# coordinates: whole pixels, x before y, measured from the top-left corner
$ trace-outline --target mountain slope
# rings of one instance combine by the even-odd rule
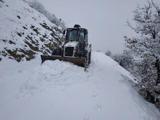
[[[95,52],[92,56],[92,62],[87,72],[85,72],[83,68],[74,65],[70,63],[59,61],[46,61],[44,64],[40,65],[40,60],[38,58],[29,62],[24,62],[19,64],[12,61],[7,60],[0,63],[0,72],[1,76],[0,81],[0,94],[1,98],[0,103],[0,119],[11,120],[78,120],[159,120],[160,116],[158,110],[152,105],[146,102],[140,97],[132,87],[129,81],[125,80],[122,76],[124,76],[129,79],[133,79],[131,75],[121,67],[113,60],[102,53]]]
[[[17,60],[17,61],[28,60],[34,58],[36,54],[50,54],[53,48],[60,44],[60,37],[64,27],[63,23],[54,16],[50,15],[43,7],[40,3],[36,2],[25,2],[25,0],[2,0],[4,1],[0,1],[0,50],[0,59],[1,59],[5,57]]]

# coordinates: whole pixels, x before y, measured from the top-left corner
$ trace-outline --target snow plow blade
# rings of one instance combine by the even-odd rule
[[[55,56],[56,55],[49,56],[41,55],[41,59],[42,63],[46,61],[47,60],[55,60],[66,61],[70,62],[79,66],[85,67],[85,63],[86,61],[84,57],[79,58],[73,57],[69,57]]]

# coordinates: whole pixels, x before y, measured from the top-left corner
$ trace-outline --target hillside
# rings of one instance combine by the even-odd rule
[[[159,120],[160,114],[158,110],[151,104],[145,101],[137,92],[134,88],[134,77],[111,58],[100,52],[92,52],[92,61],[86,72],[83,67],[76,66],[71,63],[57,60],[53,61],[47,61],[41,64],[40,54],[51,54],[53,48],[58,47],[61,43],[62,32],[65,28],[64,22],[53,14],[49,13],[43,6],[35,0],[0,0],[0,75],[0,120]]]
[[[41,65],[40,63],[40,59],[38,58],[29,62],[16,63],[16,62],[9,60],[4,61],[0,62],[0,72],[1,76],[0,81],[0,119],[5,120],[72,120],[159,120],[160,116],[159,111],[152,105],[148,103],[142,98],[141,98],[133,88],[130,80],[133,79],[131,75],[114,61],[102,53],[94,52],[92,56],[92,62],[87,72],[85,72],[83,68],[73,65],[73,64],[56,60],[57,61],[47,61]]]
[[[38,54],[50,54],[53,48],[54,47],[58,46],[60,44],[61,40],[60,41],[62,31],[65,27],[63,22],[54,15],[51,14],[47,11],[45,9],[41,4],[35,1],[29,0],[0,0],[0,53],[0,60],[4,59],[2,58],[7,58],[14,59],[17,61],[28,60],[32,59]]]

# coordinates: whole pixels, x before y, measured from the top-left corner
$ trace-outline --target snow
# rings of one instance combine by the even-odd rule
[[[76,47],[78,43],[77,41],[72,41],[67,43],[66,42],[65,47]]]
[[[30,7],[27,2],[25,2],[22,0],[5,0],[5,2],[1,4],[0,9],[0,56],[1,58],[2,54],[1,51],[5,51],[5,49],[14,50],[19,49],[28,50],[32,49],[26,44],[25,40],[26,41],[39,48],[39,51],[45,51],[43,46],[51,42],[57,43],[57,40],[55,39],[58,35],[60,38],[60,32],[58,31],[63,29],[63,28],[54,24],[48,20],[48,19],[46,16],[35,9]],[[42,26],[42,24],[44,24],[52,30],[49,30]],[[55,37],[55,38],[51,35],[54,31]],[[52,17],[57,20],[59,19],[54,16]],[[9,41],[12,41],[14,44],[9,43]],[[40,38],[43,38],[43,41],[40,40]],[[39,31],[37,32],[33,31],[35,30]],[[33,42],[37,44],[34,45]],[[57,31],[54,29],[58,29]],[[37,2],[36,2],[37,4],[39,3]],[[20,35],[17,34],[19,33]]]
[[[47,61],[41,65],[39,57],[29,62],[17,63],[13,61],[7,60],[0,62],[0,97],[1,95],[0,104],[0,120],[159,120],[160,116],[159,111],[152,105],[148,103],[142,98],[138,94],[133,87],[130,80],[134,79],[130,73],[125,70],[121,67],[114,61],[110,58],[102,53],[98,52],[94,52],[92,55],[92,62],[86,73],[83,68],[77,66],[67,62],[57,61]],[[124,76],[129,79],[124,79]]]

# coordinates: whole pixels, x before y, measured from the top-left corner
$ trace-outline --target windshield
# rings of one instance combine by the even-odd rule
[[[85,35],[83,31],[73,30],[69,31],[68,32],[68,40],[71,41],[84,41],[85,37]]]
[[[78,34],[77,30],[71,30],[73,31],[69,31],[68,34],[68,40],[71,41],[77,41],[78,39]]]

